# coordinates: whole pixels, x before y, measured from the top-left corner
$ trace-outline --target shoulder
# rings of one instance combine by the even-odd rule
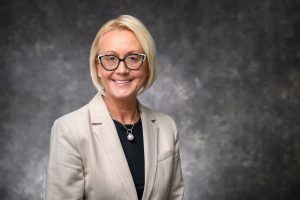
[[[84,106],[74,111],[64,115],[55,120],[51,130],[51,143],[52,145],[56,145],[60,144],[67,145],[67,144],[77,149],[79,149],[80,145],[80,141],[88,135],[90,129],[89,126],[89,114],[87,105]]]
[[[143,106],[143,110],[145,110],[151,117],[160,128],[164,128],[170,129],[176,132],[177,132],[177,129],[176,124],[174,120],[170,115],[154,109],[149,108],[145,106]]]
[[[171,126],[176,126],[175,123],[174,119],[168,114],[158,111],[153,110],[153,114],[155,115],[158,122],[160,123],[167,124]]]
[[[76,110],[66,114],[62,116],[55,120],[59,123],[67,124],[71,124],[74,125],[84,121],[88,119],[89,117],[88,107],[89,106],[85,105],[80,108]]]

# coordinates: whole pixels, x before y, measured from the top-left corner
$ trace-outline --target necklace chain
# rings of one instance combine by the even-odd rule
[[[127,136],[127,140],[131,142],[132,141],[134,140],[134,135],[131,133],[133,133],[133,129],[135,125],[134,120],[134,118],[137,112],[137,109],[134,114],[133,120],[131,125],[131,128],[128,128],[122,123],[109,111],[110,114],[112,118],[120,123],[126,130]]]

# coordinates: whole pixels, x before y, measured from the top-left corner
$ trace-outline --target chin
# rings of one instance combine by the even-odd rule
[[[114,97],[116,99],[125,99],[123,100],[127,99],[135,97],[134,98],[138,97],[137,96],[137,93],[133,92],[114,92],[113,94],[112,92],[110,96]]]

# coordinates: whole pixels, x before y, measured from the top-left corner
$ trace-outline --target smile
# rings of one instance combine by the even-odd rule
[[[126,84],[132,81],[133,80],[111,80],[114,82],[118,84]]]

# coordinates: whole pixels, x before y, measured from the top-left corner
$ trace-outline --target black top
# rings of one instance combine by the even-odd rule
[[[121,123],[115,120],[113,120],[115,124],[125,155],[131,172],[136,189],[138,197],[139,200],[143,199],[142,198],[144,187],[144,151],[143,138],[142,121],[140,120],[135,124],[133,130],[132,134],[134,135],[134,140],[132,141],[128,141],[127,138],[127,132],[126,130]],[[131,125],[126,125],[125,124],[126,128],[130,128],[133,126]]]

